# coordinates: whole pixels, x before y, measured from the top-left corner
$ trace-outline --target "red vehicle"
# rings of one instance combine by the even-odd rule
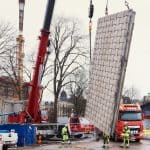
[[[30,84],[31,90],[30,89],[28,104],[25,110],[25,111],[20,112],[15,114],[16,115],[9,115],[8,118],[8,122],[11,123],[24,123],[28,122],[35,123],[40,123],[43,121],[41,112],[39,106],[40,93],[41,85],[41,75],[43,71],[43,67],[45,60],[46,56],[47,48],[49,41],[48,42],[49,34],[49,30],[52,18],[53,11],[55,2],[55,0],[48,0],[46,12],[43,26],[39,40],[40,40],[39,45],[36,62],[32,80]],[[44,120],[45,122],[45,119]]]
[[[117,120],[114,136],[114,140],[117,141],[118,139],[122,139],[122,136],[121,135],[125,124],[127,124],[130,130],[130,140],[134,140],[139,141],[143,138],[143,129],[144,131],[143,118],[142,111],[140,105],[136,104],[121,104],[119,108],[118,122]]]
[[[94,125],[90,124],[89,121],[84,118],[83,118],[76,116],[71,116],[69,119],[69,126],[68,124],[69,131],[71,135],[79,137],[83,136],[83,134],[93,133],[95,129]]]

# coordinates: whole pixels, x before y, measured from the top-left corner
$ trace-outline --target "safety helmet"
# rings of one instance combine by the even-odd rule
[[[124,123],[124,127],[127,128],[128,128],[128,124],[126,123]]]

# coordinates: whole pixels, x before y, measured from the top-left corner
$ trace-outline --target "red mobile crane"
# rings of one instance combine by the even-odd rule
[[[27,122],[38,124],[36,123],[41,123],[43,120],[41,112],[39,108],[39,104],[41,83],[41,75],[43,70],[44,60],[45,62],[46,50],[49,42],[48,40],[49,34],[49,30],[51,22],[53,11],[55,3],[55,0],[48,0],[48,2],[45,17],[43,28],[41,31],[40,41],[36,61],[35,67],[32,80],[30,84],[31,88],[29,95],[28,104],[25,110],[26,111],[24,111],[17,113],[10,113],[8,116],[8,122],[11,123],[29,123]],[[78,117],[78,121],[80,122],[75,123],[72,121],[76,118],[70,118],[68,123],[68,127],[70,130],[70,134],[73,135],[80,135],[85,133],[89,133],[94,131],[94,126],[89,124],[87,125],[82,124],[81,122],[81,118]],[[93,7],[92,0],[90,2],[89,14],[90,22],[90,29],[91,27],[91,19],[93,15]],[[59,136],[59,132],[58,130],[58,134]],[[91,28],[90,31],[91,33]]]
[[[32,80],[30,84],[31,88],[29,96],[28,104],[25,111],[20,112],[14,115],[9,115],[8,118],[8,122],[11,123],[17,122],[18,123],[25,123],[30,120],[30,122],[35,123],[40,123],[41,121],[41,113],[39,107],[40,90],[41,86],[40,87],[41,81],[41,76],[43,68],[44,61],[45,59],[46,51],[48,44],[49,30],[52,18],[53,11],[55,3],[55,0],[48,0],[47,6],[43,28],[41,31],[39,46],[38,51],[35,67]]]

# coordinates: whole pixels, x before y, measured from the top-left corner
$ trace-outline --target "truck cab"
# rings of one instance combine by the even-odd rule
[[[127,124],[130,130],[130,140],[134,140],[139,141],[143,138],[143,131],[144,127],[143,122],[143,118],[142,111],[140,105],[136,104],[121,104],[119,108],[118,120],[116,124],[116,126],[114,136],[115,141],[119,140],[118,139],[122,140],[122,132],[125,124]]]

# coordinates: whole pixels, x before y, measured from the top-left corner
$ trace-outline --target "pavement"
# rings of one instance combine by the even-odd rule
[[[145,131],[144,129],[144,136],[143,134],[144,139],[150,139],[150,119],[145,119],[144,122],[144,127]]]
[[[39,145],[23,147],[22,148],[18,148],[18,150],[28,150],[26,149],[31,150],[60,150],[58,149],[63,150],[101,150],[105,149],[101,146],[103,146],[102,140],[98,141],[99,142],[92,140],[94,139],[84,139],[86,140],[77,141],[73,141],[71,145],[62,145],[61,142],[54,143],[52,142],[48,144]],[[140,143],[136,142],[131,142],[130,144],[130,148],[128,149],[133,150],[150,150],[150,140],[142,140]],[[110,145],[109,150],[120,150],[124,149],[119,146],[123,143],[119,142],[115,143],[116,142],[111,142]]]
[[[143,134],[144,139],[146,139],[150,140],[150,130],[144,130],[144,136]]]

